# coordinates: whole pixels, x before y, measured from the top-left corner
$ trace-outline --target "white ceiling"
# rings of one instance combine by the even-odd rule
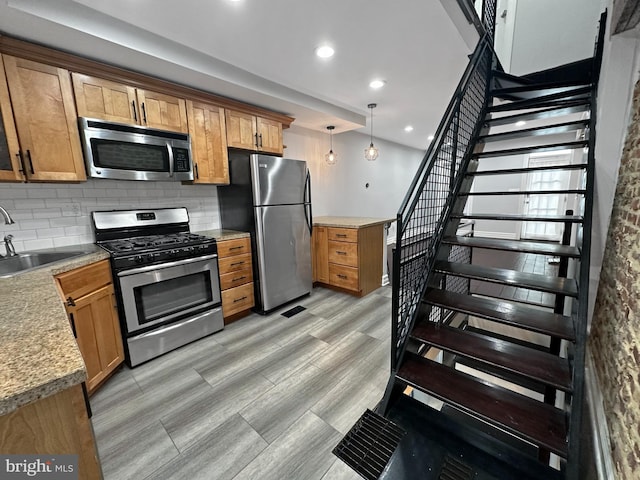
[[[439,0],[239,0],[18,0],[0,0],[0,31],[8,34],[143,72],[281,112],[296,117],[295,125],[326,132],[325,126],[336,125],[335,133],[356,129],[369,135],[368,103],[378,103],[374,113],[374,136],[420,149],[428,145],[427,137],[434,132],[466,64],[470,50]],[[337,51],[331,59],[320,59],[314,55],[315,47],[327,43]],[[388,82],[381,90],[373,90],[367,85],[375,77]],[[415,127],[411,134],[404,131],[406,124]]]

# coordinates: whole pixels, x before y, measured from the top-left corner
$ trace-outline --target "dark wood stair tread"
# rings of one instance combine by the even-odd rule
[[[571,246],[562,245],[557,243],[499,239],[482,237],[453,236],[443,238],[443,243],[486,249],[538,254],[554,256],[563,256],[575,258],[580,257],[580,252],[578,248]]]
[[[567,392],[571,392],[571,375],[567,359],[537,350],[494,338],[446,326],[438,326],[432,322],[423,322],[414,328],[411,334],[413,338],[441,349],[476,360],[543,383]]]
[[[590,109],[590,102],[586,99],[576,99],[578,100],[565,101],[562,105],[546,107],[524,112],[514,114],[497,116],[491,113],[485,120],[486,125],[495,126],[514,124],[519,121],[526,121],[546,119],[578,113],[586,111]]]
[[[458,193],[461,196],[492,196],[525,195],[552,195],[575,194],[583,195],[587,191],[583,189],[567,189],[565,190],[530,190],[508,191],[485,191],[463,192]]]
[[[545,170],[574,170],[585,169],[589,166],[586,164],[571,164],[567,165],[554,165],[535,167],[527,167],[507,169],[479,170],[480,171],[467,172],[466,175],[473,176],[498,175],[513,174],[519,174]]]
[[[589,86],[582,81],[574,81],[564,82],[560,81],[558,82],[535,83],[533,84],[495,88],[491,89],[490,94],[494,97],[502,98],[507,97],[523,99],[528,98],[532,98],[555,93],[570,92],[577,89]]]
[[[567,438],[566,421],[564,412],[552,406],[496,386],[492,386],[471,376],[407,352],[404,361],[397,374],[398,378],[416,388],[440,399],[466,412],[481,418],[488,422],[501,427],[531,442],[566,458],[567,454]]]
[[[479,137],[479,141],[485,143],[490,142],[507,140],[545,135],[551,135],[575,131],[584,128],[589,124],[589,119],[585,120],[581,120],[561,123],[530,128],[513,130],[503,132],[484,135]]]
[[[450,216],[453,218],[483,220],[494,220],[517,221],[553,222],[561,222],[580,223],[584,220],[582,216],[564,215],[542,216],[506,214],[477,213],[479,214],[454,214]]]
[[[578,141],[564,142],[559,143],[538,145],[508,149],[502,149],[478,152],[472,155],[473,158],[483,158],[500,157],[518,155],[534,152],[545,152],[569,149],[585,148],[588,144],[588,140],[582,140]]]
[[[578,297],[577,285],[576,280],[567,278],[548,276],[505,269],[462,263],[442,261],[438,261],[435,265],[435,272],[477,280],[484,281],[556,294],[564,295],[574,297]]]
[[[518,110],[531,108],[535,108],[537,106],[550,105],[548,106],[560,105],[563,101],[579,99],[585,99],[589,97],[591,93],[591,87],[583,87],[567,92],[560,92],[547,95],[543,95],[528,99],[514,101],[490,106],[488,111],[492,112]]]
[[[428,289],[422,301],[432,305],[516,327],[572,341],[576,340],[572,318],[547,311],[524,306],[515,302],[466,295],[438,289]]]

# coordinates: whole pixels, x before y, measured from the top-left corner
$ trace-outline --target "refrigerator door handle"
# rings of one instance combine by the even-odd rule
[[[307,170],[305,185],[304,197],[303,199],[305,203],[305,207],[304,209],[310,235],[312,235],[312,224],[313,226],[312,217],[311,192],[310,172]],[[308,208],[308,213],[306,212]]]

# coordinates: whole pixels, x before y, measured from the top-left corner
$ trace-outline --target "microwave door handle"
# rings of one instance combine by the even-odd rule
[[[173,151],[170,143],[167,143],[167,147],[169,160],[169,177],[173,177],[174,173],[174,160]]]

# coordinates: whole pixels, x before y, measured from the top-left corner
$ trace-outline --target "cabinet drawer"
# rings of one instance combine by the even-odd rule
[[[251,255],[249,252],[248,254],[238,255],[218,259],[219,269],[219,274],[221,275],[229,273],[252,268]]]
[[[254,306],[254,290],[253,283],[248,283],[248,284],[222,291],[222,302],[223,316],[227,317],[248,309]]]
[[[336,286],[351,290],[359,291],[359,274],[357,268],[333,264],[329,264],[329,268],[330,284]]]
[[[252,274],[252,269],[248,268],[249,269],[239,270],[239,271],[222,274],[220,276],[220,286],[221,290],[225,290],[239,286],[253,281]]]
[[[333,241],[331,240],[337,241],[357,243],[358,239],[358,229],[348,228],[342,228],[328,227],[328,241]]]
[[[335,241],[328,241],[328,258],[330,263],[350,266],[354,267],[358,266],[358,243],[351,243]]]
[[[222,258],[234,255],[246,254],[251,252],[251,248],[250,237],[236,239],[217,242],[218,257]]]
[[[108,260],[104,260],[99,262],[82,267],[55,276],[64,298],[70,297],[75,300],[106,285],[112,283],[111,268]]]

